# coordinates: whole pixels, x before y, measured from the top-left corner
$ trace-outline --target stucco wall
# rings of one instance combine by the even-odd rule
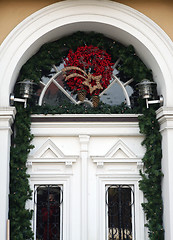
[[[59,0],[24,0],[26,1],[20,0],[0,0],[0,27],[1,31],[0,38],[0,44],[16,25],[17,25],[28,16],[40,9],[56,2]],[[122,3],[131,7],[139,11],[144,14],[150,18],[155,22],[167,33],[169,37],[173,40],[173,33],[172,29],[173,21],[173,0],[120,0],[116,2]]]

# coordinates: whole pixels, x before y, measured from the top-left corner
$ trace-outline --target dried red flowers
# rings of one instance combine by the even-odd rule
[[[76,53],[71,50],[70,50],[67,56],[64,60],[65,64],[65,68],[71,70],[66,71],[66,84],[69,90],[75,93],[81,89],[86,90],[88,95],[99,95],[99,93],[105,89],[110,83],[110,82],[112,75],[113,69],[112,67],[113,63],[111,63],[111,56],[105,51],[91,45],[92,46],[82,46],[77,48]],[[77,69],[69,68],[70,67],[76,67],[81,69]],[[89,83],[90,86],[87,86],[86,82]],[[95,78],[96,76],[100,76],[100,78]],[[99,82],[94,79],[100,79]],[[97,89],[97,83],[99,87]]]

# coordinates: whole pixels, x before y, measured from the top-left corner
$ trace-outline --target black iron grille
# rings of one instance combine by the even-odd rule
[[[107,217],[107,228],[108,230],[107,235],[107,239],[110,240],[132,240],[132,206],[134,203],[134,193],[130,185],[112,185],[107,187],[106,193]]]
[[[62,186],[54,185],[42,185],[38,187],[37,188],[35,194],[35,202],[37,207],[36,216],[36,240],[60,240],[61,238],[61,230],[62,220],[61,213],[62,209],[61,206],[63,199],[63,197]]]

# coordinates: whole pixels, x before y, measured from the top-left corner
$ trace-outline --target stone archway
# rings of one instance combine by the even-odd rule
[[[57,39],[63,36],[79,30],[89,31],[90,30],[100,32],[108,36],[125,44],[130,44],[134,45],[137,52],[146,65],[153,70],[154,79],[158,84],[158,92],[164,96],[164,104],[171,107],[173,104],[171,100],[173,83],[172,80],[173,72],[171,64],[173,59],[173,47],[172,43],[165,33],[154,23],[144,15],[124,5],[115,2],[107,1],[64,1],[49,6],[33,14],[17,26],[9,35],[3,43],[1,47],[1,73],[0,80],[1,84],[0,97],[0,102],[1,106],[9,106],[9,95],[13,88],[18,74],[22,65],[36,52],[43,43]]]

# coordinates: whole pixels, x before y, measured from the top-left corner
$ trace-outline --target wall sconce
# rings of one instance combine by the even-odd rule
[[[146,99],[146,104],[147,108],[149,108],[149,104],[153,104],[160,103],[160,105],[163,105],[163,96],[159,96],[159,99],[155,99],[157,96],[157,89],[156,91],[157,84],[155,82],[151,82],[151,81],[147,79],[143,79],[141,82],[136,85],[138,88],[139,92],[139,96],[140,96],[144,99]],[[148,99],[153,99],[151,100]]]
[[[23,102],[24,104],[24,108],[26,108],[27,104],[27,99],[31,98],[31,97],[34,93],[34,85],[36,85],[36,83],[33,83],[33,81],[29,79],[25,79],[22,81],[17,83],[20,84],[20,96],[21,94],[22,98],[15,98],[13,93],[11,94],[10,95],[10,105],[14,105],[14,102]]]

